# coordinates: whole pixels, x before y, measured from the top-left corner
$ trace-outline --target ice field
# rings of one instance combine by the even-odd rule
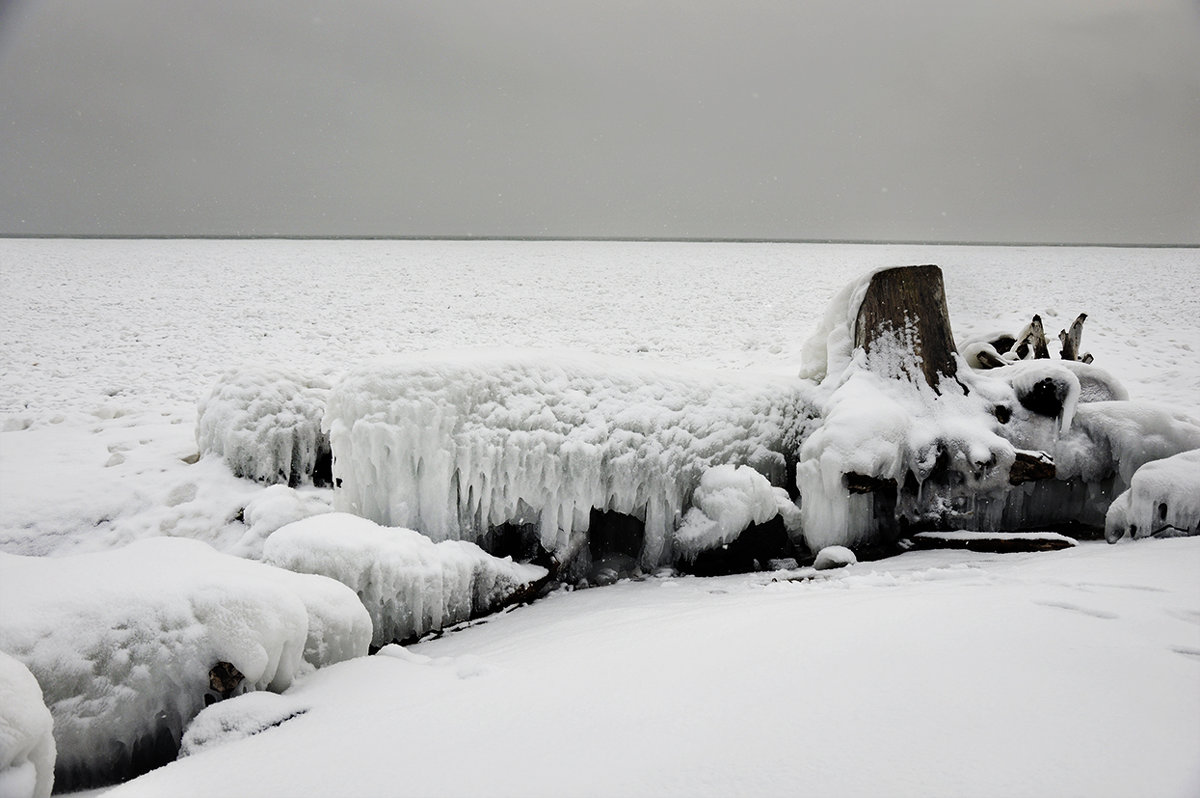
[[[329,631],[294,619],[283,605],[333,607],[345,598],[274,582],[252,599],[286,620],[256,609],[278,643],[255,678],[267,686],[286,663],[281,696],[227,700],[200,716],[179,761],[117,788],[113,795],[776,795],[807,791],[828,795],[1195,795],[1200,785],[1200,538],[1082,543],[1062,552],[1002,555],[927,550],[798,578],[760,573],[713,578],[655,577],[584,591],[564,591],[434,640],[358,658],[340,641],[335,655],[315,650]],[[249,365],[288,370],[325,383],[369,371],[380,357],[462,349],[480,361],[523,363],[573,350],[621,360],[640,373],[722,372],[754,385],[798,375],[802,350],[838,288],[874,267],[926,263],[942,266],[955,339],[1020,329],[1038,312],[1052,334],[1086,311],[1083,347],[1137,399],[1200,418],[1200,251],[1191,249],[1054,248],[607,242],[192,241],[0,240],[0,554],[49,556],[24,598],[55,595],[53,557],[106,553],[145,537],[193,537],[228,553],[258,559],[276,528],[334,507],[330,489],[266,487],[234,476],[219,459],[194,460],[198,401],[226,370]],[[115,603],[97,617],[119,627],[122,601],[99,559],[62,568],[63,579],[89,580]],[[182,650],[197,663],[217,650],[189,642]],[[52,598],[0,607],[33,613]],[[1168,483],[1175,471],[1145,477]]]

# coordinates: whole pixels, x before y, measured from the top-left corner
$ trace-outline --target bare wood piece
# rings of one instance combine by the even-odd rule
[[[1021,333],[1020,340],[1015,350],[1018,359],[1029,359],[1031,351],[1033,359],[1048,359],[1050,355],[1043,324],[1040,315],[1034,314],[1030,324]]]
[[[872,277],[859,310],[855,327],[855,346],[865,348],[870,364],[872,353],[898,344],[905,350],[911,371],[887,374],[894,377],[912,379],[919,373],[927,384],[937,392],[943,378],[953,378],[956,373],[955,347],[949,322],[942,273],[936,264],[895,268],[878,272]]]
[[[883,490],[896,490],[896,481],[892,479],[882,479],[853,472],[849,472],[844,475],[845,484],[849,493],[854,494],[862,494],[873,493]]]
[[[1017,485],[1027,482],[1056,478],[1056,468],[1052,458],[1047,453],[1017,450],[1015,460],[1010,470],[1008,480],[1010,484]]]
[[[1080,347],[1083,325],[1087,317],[1087,313],[1081,313],[1072,324],[1069,331],[1065,330],[1060,331],[1059,336],[1062,346],[1061,356],[1063,360],[1081,361],[1080,352]]]
[[[1053,534],[1024,533],[987,535],[987,533],[978,533],[968,536],[928,532],[915,534],[911,539],[916,549],[960,549],[983,553],[1011,553],[1053,551],[1074,547],[1074,541],[1061,535]]]

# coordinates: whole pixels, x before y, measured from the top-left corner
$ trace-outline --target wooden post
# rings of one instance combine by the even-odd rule
[[[894,367],[880,366],[888,376],[911,379],[919,373],[927,384],[938,393],[943,378],[952,378],[956,375],[955,347],[950,326],[941,269],[936,264],[894,268],[878,272],[871,279],[857,316],[855,328],[855,346],[866,349],[869,365],[875,352],[876,362],[883,363],[895,357],[907,358],[908,366],[898,370]]]

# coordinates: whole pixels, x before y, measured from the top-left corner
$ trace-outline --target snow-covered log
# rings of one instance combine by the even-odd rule
[[[472,543],[461,541],[434,542],[410,529],[382,527],[369,520],[340,512],[316,516],[284,526],[268,538],[264,547],[264,559],[271,564],[301,573],[318,574],[334,579],[354,590],[372,618],[374,646],[407,641],[432,631],[493,612],[547,574],[546,568],[493,557]]]
[[[7,798],[49,798],[53,787],[56,749],[52,732],[53,722],[51,714],[44,702],[42,690],[34,676],[24,664],[0,650],[0,796]]]
[[[0,649],[21,660],[37,678],[53,716],[58,756],[55,779],[60,789],[108,782],[138,774],[174,758],[185,724],[203,708],[211,669],[219,662],[229,663],[244,676],[243,690],[285,690],[302,671],[365,654],[371,635],[370,619],[354,593],[331,579],[294,573],[219,553],[197,540],[153,537],[116,550],[57,558],[0,555]]]
[[[1129,489],[1116,498],[1109,508],[1106,519],[1106,540],[1114,543],[1127,535],[1130,539],[1153,536],[1185,536],[1200,535],[1200,448],[1142,465],[1132,476]]]
[[[222,456],[235,474],[269,484],[282,483],[293,486],[312,481],[322,484],[328,481],[329,443],[321,428],[329,385],[324,381],[274,369],[228,370],[199,402],[196,438],[201,453]]]
[[[558,554],[570,550],[573,533],[587,533],[594,511],[626,514],[644,523],[644,542],[637,554],[644,567],[672,562],[675,533],[703,473],[717,464],[750,465],[776,487],[788,485],[788,457],[812,415],[808,387],[794,379],[746,374],[725,374],[584,355],[534,353],[429,353],[350,372],[330,393],[327,420],[334,457],[335,507],[386,525],[413,528],[435,540],[468,539],[495,553],[496,531],[504,525],[532,528],[543,550]]]

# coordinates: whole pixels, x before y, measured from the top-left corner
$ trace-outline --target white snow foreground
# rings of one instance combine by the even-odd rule
[[[706,469],[723,464],[751,466],[775,486],[785,485],[787,441],[807,417],[806,387],[795,380],[679,369],[577,354],[553,356],[544,352],[522,353],[422,353],[397,362],[357,369],[338,382],[330,394],[326,422],[334,455],[335,507],[384,524],[415,529],[437,541],[459,539],[478,542],[492,552],[493,531],[502,524],[536,525],[538,542],[549,553],[573,550],[572,535],[588,531],[592,509],[634,516],[645,524],[639,560],[646,567],[673,561],[676,530]]]
[[[51,793],[54,780],[54,769],[56,750],[52,732],[53,722],[51,714],[44,702],[42,691],[36,679],[26,666],[0,650],[0,796],[7,798],[47,798]]]
[[[303,672],[365,654],[371,635],[370,618],[353,592],[331,579],[291,572],[218,553],[203,543],[186,539],[152,538],[116,550],[56,558],[24,557],[0,553],[0,649],[24,663],[37,678],[54,719],[54,736],[58,749],[57,778],[60,788],[116,781],[173,759],[185,726],[203,708],[211,670],[218,661],[232,664],[244,677],[241,689],[281,691]]]
[[[196,438],[201,453],[222,456],[235,474],[269,484],[282,483],[294,486],[314,479],[315,471],[320,482],[319,462],[329,456],[328,440],[320,429],[329,385],[322,380],[276,369],[232,369],[221,376],[199,403]]]
[[[372,618],[375,647],[406,640],[494,611],[508,599],[547,575],[547,569],[490,556],[476,545],[462,540],[437,543],[410,529],[382,527],[369,520],[344,513],[332,513],[309,518],[282,527],[268,538],[263,551],[265,562],[293,571],[330,577],[354,590]]]
[[[1116,498],[1108,510],[1106,521],[1106,538],[1113,543],[1127,535],[1131,538],[1154,536],[1183,536],[1200,534],[1200,449],[1143,464],[1132,476],[1129,489]]]

